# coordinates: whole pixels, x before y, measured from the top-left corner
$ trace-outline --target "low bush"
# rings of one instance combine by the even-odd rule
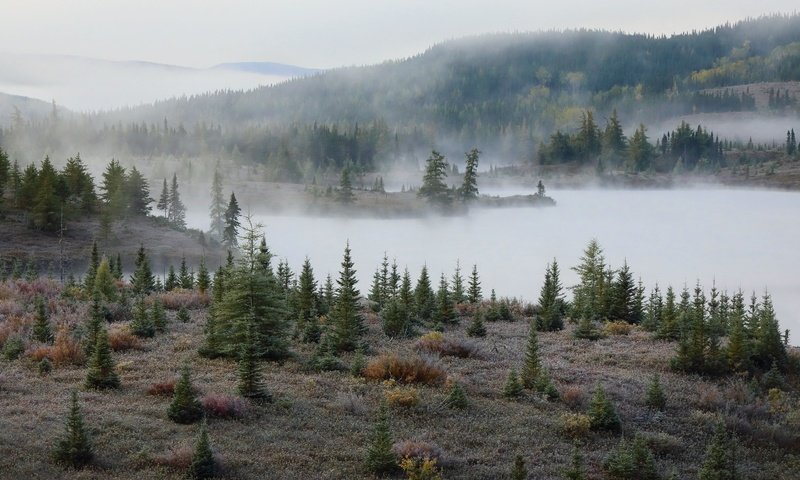
[[[570,408],[574,409],[582,407],[585,401],[585,392],[583,388],[576,386],[568,386],[561,389],[560,396],[564,404]]]
[[[422,441],[412,440],[407,440],[394,443],[392,447],[392,451],[397,457],[403,459],[408,458],[419,461],[426,459],[436,460],[439,465],[444,464],[444,453],[441,448],[434,444]]]
[[[119,328],[111,328],[109,331],[109,344],[112,350],[116,352],[120,351],[135,350],[141,350],[144,348],[141,340],[132,333],[128,327],[121,327]]]
[[[461,358],[480,357],[478,346],[471,342],[451,338],[447,338],[440,332],[432,331],[419,338],[415,344],[415,349],[421,352],[436,354],[440,356],[452,356]]]
[[[148,386],[147,392],[149,395],[158,396],[172,396],[174,393],[176,381],[174,378],[169,380],[162,381],[151,384],[149,388]]]
[[[246,401],[240,397],[228,395],[212,393],[204,396],[200,401],[204,410],[208,416],[220,418],[241,418],[247,413],[248,405]]]
[[[411,387],[395,387],[385,391],[384,394],[387,404],[390,407],[411,408],[416,406],[420,403],[418,389]]]
[[[566,435],[572,438],[582,438],[587,436],[591,429],[591,419],[588,415],[577,413],[565,413],[561,415],[562,429]]]
[[[429,385],[442,383],[446,378],[446,373],[443,367],[437,362],[430,358],[415,356],[400,356],[394,353],[387,353],[370,360],[363,372],[365,378],[375,380],[382,380],[393,379],[401,383],[420,383]]]
[[[208,295],[198,291],[178,289],[164,293],[159,296],[165,308],[169,310],[178,310],[182,307],[188,309],[197,309],[206,307],[210,304]]]
[[[612,321],[605,324],[605,332],[610,335],[629,335],[633,328],[633,325],[623,321]]]

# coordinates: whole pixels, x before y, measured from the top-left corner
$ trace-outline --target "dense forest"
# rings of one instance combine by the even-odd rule
[[[48,155],[66,158],[80,151],[85,157],[124,155],[147,158],[232,158],[240,162],[265,166],[269,179],[298,182],[328,170],[336,172],[346,165],[363,172],[401,163],[417,168],[433,146],[449,156],[458,155],[477,144],[488,157],[502,157],[510,163],[536,162],[538,146],[558,130],[574,129],[586,109],[594,112],[596,118],[608,118],[615,109],[627,129],[687,113],[736,112],[762,110],[774,113],[793,113],[798,107],[796,95],[780,88],[771,92],[769,101],[759,107],[750,89],[732,90],[724,87],[759,82],[800,80],[800,15],[765,17],[669,37],[585,30],[491,35],[443,42],[414,57],[366,67],[341,68],[251,91],[225,91],[161,101],[152,105],[86,114],[72,114],[54,104],[50,115],[27,118],[17,111],[9,126],[0,130],[0,144],[15,157],[31,162]]]

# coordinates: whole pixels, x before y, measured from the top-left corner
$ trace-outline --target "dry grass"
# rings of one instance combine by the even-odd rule
[[[128,326],[118,326],[110,329],[108,333],[109,343],[113,351],[120,352],[130,350],[143,350],[144,346],[141,339],[132,334]]]
[[[612,321],[606,323],[604,329],[606,334],[611,335],[629,335],[633,329],[633,325],[623,321]]]
[[[446,337],[441,332],[433,331],[425,334],[419,338],[415,344],[415,350],[425,353],[436,354],[440,356],[451,356],[461,358],[482,358],[479,347],[473,342],[450,337]]]
[[[387,402],[388,406],[392,407],[407,408],[415,407],[420,403],[419,392],[416,388],[408,386],[409,387],[394,387],[389,389],[384,392],[384,396]]]
[[[432,358],[417,356],[401,356],[395,353],[385,353],[376,358],[369,361],[363,373],[365,378],[375,380],[394,380],[401,383],[419,383],[433,385],[442,383],[448,377],[443,367]]]
[[[189,309],[199,309],[209,306],[209,298],[208,294],[193,290],[188,290],[178,289],[168,292],[159,295],[165,309],[170,310],[178,310],[182,307]]]

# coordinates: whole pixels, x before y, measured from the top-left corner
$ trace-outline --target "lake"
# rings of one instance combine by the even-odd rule
[[[782,328],[792,329],[791,343],[800,344],[800,193],[774,191],[701,188],[680,190],[553,190],[548,192],[559,204],[553,208],[521,208],[474,210],[467,216],[400,219],[319,218],[283,215],[257,215],[257,220],[264,224],[268,243],[275,256],[286,258],[296,273],[308,255],[320,283],[329,272],[336,278],[345,244],[349,239],[362,293],[367,294],[375,270],[385,253],[402,268],[408,267],[415,281],[423,262],[427,264],[435,287],[442,271],[450,278],[458,260],[466,277],[476,263],[486,297],[493,287],[499,296],[512,296],[535,302],[541,287],[546,263],[557,257],[565,286],[573,285],[578,279],[570,267],[576,265],[588,240],[596,238],[604,249],[606,261],[617,269],[626,259],[636,277],[641,277],[649,290],[657,281],[663,293],[671,283],[678,291],[686,284],[693,287],[698,279],[707,291],[715,281],[718,290],[744,290],[748,298],[752,290],[760,297],[767,288],[772,296]],[[190,211],[188,221],[192,227],[208,228],[207,212]]]

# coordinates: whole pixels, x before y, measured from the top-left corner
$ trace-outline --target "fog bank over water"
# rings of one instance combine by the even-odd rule
[[[800,344],[800,277],[797,273],[800,239],[800,193],[749,190],[695,189],[646,191],[616,190],[549,190],[559,204],[554,208],[521,208],[494,210],[475,210],[465,217],[385,220],[258,215],[257,220],[264,224],[269,247],[276,256],[287,259],[297,273],[306,255],[310,258],[318,281],[328,273],[337,276],[345,243],[349,238],[362,294],[367,294],[374,271],[385,251],[401,268],[408,267],[415,281],[421,267],[426,262],[436,285],[441,271],[450,277],[459,259],[465,276],[477,264],[486,298],[493,287],[499,294],[536,302],[547,262],[557,257],[565,286],[575,285],[578,277],[569,268],[576,265],[588,240],[596,237],[604,249],[607,263],[617,269],[626,259],[636,277],[641,277],[649,290],[657,281],[663,293],[670,284],[679,292],[685,283],[692,289],[698,279],[707,291],[715,281],[718,289],[733,292],[741,288],[748,298],[753,290],[760,297],[768,287],[782,328],[790,328],[792,344]],[[208,212],[194,210],[189,216],[190,227],[208,228]]]

